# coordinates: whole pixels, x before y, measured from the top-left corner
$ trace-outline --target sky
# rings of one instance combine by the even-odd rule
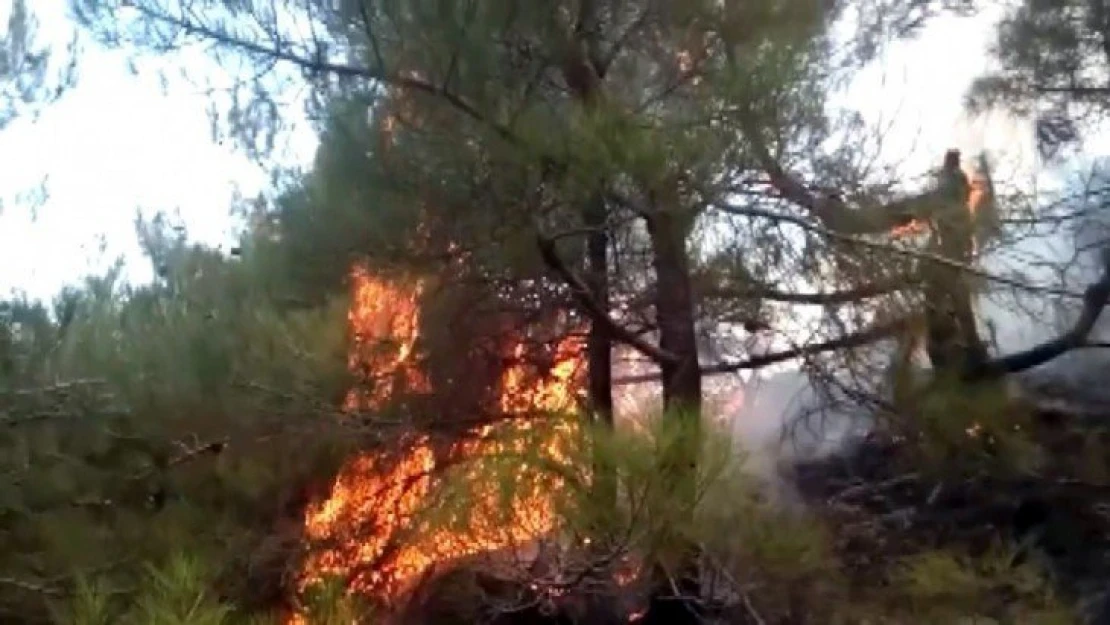
[[[121,254],[130,262],[129,278],[142,281],[151,277],[139,254],[133,226],[136,212],[178,212],[192,239],[212,244],[229,244],[235,225],[228,212],[236,193],[252,197],[268,184],[266,172],[230,147],[212,140],[207,96],[194,86],[175,80],[164,93],[154,70],[132,75],[123,55],[84,41],[77,86],[36,119],[20,119],[0,134],[0,294],[18,290],[36,298],[49,296],[88,273],[102,270]],[[971,81],[985,69],[994,13],[972,19],[949,17],[938,20],[917,40],[895,46],[878,65],[863,73],[842,103],[860,110],[871,123],[890,128],[883,140],[883,155],[910,176],[934,167],[946,148],[958,147],[970,155],[982,149],[1005,148],[1006,160],[995,171],[1028,177],[1033,170],[1031,135],[1026,127],[1001,117],[968,121],[962,113],[963,96]],[[36,3],[42,36],[64,43],[72,33],[62,1]],[[315,137],[304,127],[295,135],[284,164],[309,164],[316,145]],[[201,56],[167,58],[148,67],[184,68],[196,75],[212,74],[216,67]],[[48,196],[36,209],[18,195],[45,180]]]
[[[200,57],[147,64],[138,76],[130,71],[124,55],[84,41],[79,62],[78,85],[36,119],[20,119],[0,133],[0,279],[0,295],[18,289],[35,298],[47,297],[86,274],[103,270],[120,254],[127,258],[131,267],[127,275],[134,280],[150,279],[149,269],[141,259],[133,225],[137,212],[178,212],[192,239],[213,244],[230,244],[235,225],[228,213],[237,192],[249,197],[266,188],[268,173],[228,146],[212,140],[208,97],[196,86],[177,79],[164,94],[155,69],[180,65],[199,75],[213,72],[215,66]],[[31,3],[38,12],[42,37],[64,43],[72,34],[72,25],[67,21],[62,0]],[[285,164],[308,164],[315,149],[315,137],[303,130],[296,137]],[[48,195],[42,205],[35,208],[19,196],[45,180]],[[0,7],[0,23],[6,23],[6,9]]]

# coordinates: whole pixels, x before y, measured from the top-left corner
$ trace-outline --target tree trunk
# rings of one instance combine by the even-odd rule
[[[592,322],[587,339],[588,397],[589,408],[595,420],[610,427],[613,423],[612,370],[612,335],[604,324]],[[608,249],[609,241],[606,220],[606,208],[604,198],[599,195],[592,197],[584,212],[584,223],[591,229],[587,239],[587,283],[591,296],[603,310],[608,311],[610,306]]]
[[[933,368],[938,377],[950,376],[965,377],[981,369],[988,359],[986,347],[979,335],[972,301],[973,295],[960,271],[939,271],[925,282],[926,310],[926,348]]]
[[[699,418],[702,398],[700,365],[698,355],[695,326],[695,313],[688,257],[686,248],[687,218],[661,212],[652,216],[648,223],[653,252],[653,267],[656,274],[656,296],[655,309],[661,350],[677,356],[676,361],[660,363],[662,376],[664,407],[670,414],[680,414],[691,420]]]
[[[601,96],[601,83],[606,69],[595,62],[591,51],[596,51],[596,38],[599,33],[596,6],[593,2],[584,1],[580,4],[573,36],[562,67],[564,78],[571,91],[586,111],[594,111]],[[610,306],[608,249],[609,239],[606,201],[603,192],[604,185],[599,183],[598,189],[587,202],[583,211],[583,221],[589,232],[587,236],[587,272],[585,282],[588,298],[592,300],[602,314],[608,315]],[[613,336],[609,327],[595,318],[591,323],[587,341],[588,407],[593,423],[609,430],[613,428],[612,359]],[[593,467],[594,480],[592,494],[599,511],[611,510],[617,502],[616,473],[606,458],[596,455]]]
[[[667,212],[657,212],[647,222],[653,250],[653,263],[656,276],[656,296],[655,309],[661,349],[677,357],[675,361],[661,363],[664,406],[668,418],[683,420],[675,424],[678,434],[668,447],[661,451],[661,477],[674,504],[692,514],[695,501],[697,459],[700,446],[701,377],[695,330],[695,314],[686,244],[688,217]],[[654,587],[649,608],[643,620],[646,625],[677,625],[701,623],[700,612],[697,601],[700,597],[697,548],[677,534],[664,538],[664,543],[678,555],[672,563],[657,563],[653,570]]]
[[[587,339],[587,375],[588,409],[594,425],[598,427],[597,435],[604,435],[613,430],[612,357],[613,338],[609,327],[595,320],[591,323]],[[584,223],[591,229],[587,237],[587,267],[586,282],[590,295],[602,310],[608,313],[610,306],[607,215],[605,199],[598,193],[590,199],[584,210]],[[607,447],[594,445],[592,496],[599,514],[607,514],[617,505],[618,493],[617,475],[611,459],[606,454]],[[606,546],[599,543],[598,548],[603,550]]]
[[[979,334],[973,301],[974,295],[965,272],[957,268],[932,264],[926,266],[924,272],[924,292],[926,303],[926,348],[935,373],[940,377],[947,376],[965,377],[982,368],[989,358],[986,347]],[[954,198],[935,220],[931,252],[964,265],[973,263],[974,249],[973,224],[966,203],[966,198],[961,195]]]

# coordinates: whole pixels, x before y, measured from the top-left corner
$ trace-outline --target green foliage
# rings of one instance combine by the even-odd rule
[[[222,625],[228,622],[229,608],[219,604],[212,595],[210,574],[199,559],[180,553],[172,555],[167,564],[160,568],[148,567],[147,576],[134,604],[124,619],[152,625]]]
[[[584,202],[602,192],[616,295],[636,305],[620,315],[665,329],[694,330],[687,309],[663,318],[649,277],[667,274],[689,308],[690,256],[711,258],[702,268],[722,285],[743,284],[773,265],[783,282],[827,285],[831,267],[845,266],[844,282],[865,284],[890,257],[867,264],[834,237],[783,235],[784,225],[806,210],[814,226],[833,221],[816,209],[833,203],[767,194],[766,174],[795,194],[864,186],[868,160],[823,149],[836,129],[826,103],[842,72],[831,28],[852,2],[638,2],[592,3],[446,3],[441,0],[311,3],[210,2],[203,11],[161,0],[106,1],[72,0],[86,27],[103,41],[164,51],[198,37],[227,62],[247,61],[253,93],[234,92],[230,126],[254,154],[267,151],[280,125],[272,62],[310,74],[311,107],[323,130],[316,164],[259,213],[264,223],[246,237],[239,261],[191,244],[160,222],[143,225],[140,238],[160,278],[145,288],[121,285],[116,272],[95,278],[59,299],[57,320],[21,303],[0,334],[4,392],[12,397],[12,419],[35,421],[4,434],[0,471],[18,478],[0,494],[0,531],[20,548],[0,559],[0,574],[21,582],[1,591],[3,614],[43,614],[43,598],[70,593],[75,620],[223,623],[273,606],[285,590],[276,571],[257,583],[255,557],[297,514],[300,501],[288,492],[331,472],[359,437],[326,427],[346,386],[342,283],[356,260],[385,275],[431,274],[456,290],[437,302],[461,317],[517,306],[550,313],[568,310],[565,290],[551,286],[536,237],[552,233],[565,256],[581,258]],[[541,428],[505,431],[504,450],[450,471],[413,531],[467,527],[467,510],[492,487],[506,515],[515,494],[551,490],[564,539],[580,562],[607,548],[664,568],[679,568],[695,546],[743,604],[777,622],[848,622],[854,600],[877,612],[856,620],[905,619],[904,606],[952,599],[947,617],[966,617],[1008,572],[970,567],[931,553],[902,564],[905,572],[867,571],[893,585],[871,589],[837,559],[834,532],[818,521],[765,503],[731,458],[731,445],[702,433],[698,413],[662,418],[644,434],[580,430],[563,459],[538,453],[550,434]],[[937,388],[922,399],[909,434],[920,438],[925,467],[959,476],[984,469],[1032,474],[1041,464],[994,389]],[[888,28],[913,30],[934,2],[872,3],[858,17],[860,55],[870,58]],[[332,584],[309,598],[313,615],[324,622],[348,622],[362,609]],[[435,315],[435,358],[454,359],[465,331]],[[734,245],[719,253],[689,253],[693,234],[732,226]],[[437,372],[460,387],[485,381],[464,367]],[[1021,576],[1019,606],[1050,609]],[[826,321],[840,332],[852,316],[830,308]],[[487,309],[461,309],[462,295],[477,294]],[[602,84],[595,94],[580,70],[584,64]],[[858,317],[872,317],[873,305],[856,301]],[[791,170],[810,179],[781,184]]]
[[[1014,565],[1014,554],[1000,550],[975,559],[942,551],[928,552],[908,558],[897,567],[892,580],[904,589],[899,598],[904,603],[898,610],[930,622],[981,622],[986,623],[1021,622],[1065,625],[1075,622],[1076,617],[1073,611],[1057,597],[1054,589],[1043,573],[1030,564]]]
[[[146,625],[229,625],[232,621],[233,609],[214,598],[212,589],[213,577],[206,564],[196,557],[179,552],[171,554],[162,566],[147,565],[137,588],[123,596],[95,580],[78,577],[74,594],[66,606],[53,608],[54,620],[58,625],[98,625],[102,623],[130,623]]]
[[[560,551],[548,564],[562,567],[557,578],[582,580],[566,592],[594,592],[615,574],[614,562],[669,562],[691,544],[698,547],[709,584],[735,605],[734,610],[757,614],[767,622],[844,623],[989,623],[993,622],[1076,623],[1071,603],[1059,595],[1053,582],[1034,562],[1018,563],[1014,550],[999,548],[975,555],[962,548],[933,548],[923,544],[908,552],[883,551],[881,538],[865,548],[878,550],[866,568],[847,565],[857,554],[842,552],[840,532],[820,517],[769,501],[752,476],[746,474],[727,437],[705,432],[695,480],[667,462],[673,449],[692,434],[684,419],[656,419],[643,431],[586,428],[571,436],[570,454],[554,462],[541,462],[539,448],[549,449],[552,430],[541,425],[522,430],[507,428],[497,438],[503,453],[476,456],[454,470],[428,498],[430,505],[416,531],[468,531],[477,499],[487,500],[492,485],[507,525],[513,521],[510,501],[536,493],[536,480],[543,482],[555,505]],[[584,467],[605,467],[618,485],[615,499],[600,499]],[[430,601],[447,605],[465,591],[445,583]],[[531,580],[531,561],[523,560],[508,575]]]
[[[50,43],[41,41],[37,21],[26,0],[12,0],[7,24],[0,25],[0,130],[19,117],[25,115],[35,115],[62,95],[75,79],[75,49],[72,45],[66,52],[70,58],[68,63],[59,68],[50,64],[59,60],[58,50],[53,50]]]
[[[240,264],[173,240],[162,240],[157,249],[168,270],[156,286],[119,288],[110,274],[66,295],[57,307],[67,322],[52,320],[43,308],[16,301],[8,310],[3,343],[11,374],[5,379],[9,417],[37,419],[6,431],[3,472],[20,476],[0,492],[0,530],[17,549],[0,559],[0,572],[22,584],[0,589],[5,612],[68,623],[265,623],[289,588],[256,574],[260,568],[280,577],[291,562],[279,552],[299,537],[279,535],[277,505],[294,485],[332,474],[358,438],[296,428],[288,439],[272,428],[272,410],[285,409],[284,424],[331,420],[324,406],[328,370],[342,370],[342,301],[329,307],[288,309],[256,290],[249,253]],[[496,433],[500,451],[449,470],[412,530],[466,529],[477,497],[488,497],[491,485],[506,523],[512,521],[509,503],[521,494],[550,494],[572,578],[614,549],[622,561],[676,563],[691,545],[697,546],[715,584],[731,589],[769,622],[780,618],[814,622],[914,622],[922,614],[941,623],[969,619],[1055,623],[1074,622],[1039,570],[996,554],[975,558],[958,551],[915,550],[861,571],[845,566],[834,525],[767,500],[726,439],[686,415],[648,420],[646,430],[557,429],[558,419]],[[954,458],[972,467],[1024,471],[1021,448],[1003,440],[1017,418],[998,388],[970,389],[938,385],[919,402],[918,429],[933,446],[931,466],[952,468]],[[311,623],[343,623],[366,618],[368,607],[334,581],[310,589],[303,597]],[[971,423],[996,433],[993,451],[964,446]],[[173,462],[212,438],[229,441],[224,451]],[[45,379],[84,379],[99,372],[102,379],[49,388]],[[565,437],[562,457],[546,453],[556,430]],[[602,476],[613,486],[611,499],[595,488]],[[279,551],[276,565],[262,555],[267,548]],[[259,386],[287,395],[258,397]],[[698,457],[692,472],[682,459]]]
[[[68,305],[74,308],[74,318],[57,350],[56,373],[77,377],[95,376],[109,380],[129,405],[140,410],[153,405],[172,406],[187,414],[194,410],[196,401],[234,401],[229,395],[234,385],[249,382],[291,392],[334,393],[346,383],[342,376],[345,354],[345,304],[340,298],[314,310],[287,312],[278,308],[252,284],[253,276],[234,261],[167,235],[168,226],[157,222],[148,238],[153,263],[163,276],[157,285],[137,289],[118,286],[114,274],[91,283],[84,293],[72,295]]]
[[[117,614],[113,605],[113,596],[110,588],[106,586],[103,579],[80,576],[75,581],[73,593],[69,601],[60,607],[51,605],[52,621],[58,625],[108,625],[115,622]]]
[[[967,477],[985,472],[992,475],[1035,475],[1045,466],[1044,452],[1033,438],[1033,416],[1028,409],[1014,401],[1004,383],[968,384],[953,380],[937,380],[915,395],[917,399],[905,424],[919,443],[921,469],[937,471],[951,479],[959,475]]]
[[[359,433],[341,428],[333,417],[346,386],[345,301],[339,297],[319,307],[290,309],[266,292],[250,256],[238,261],[190,244],[157,221],[144,232],[147,249],[161,276],[153,285],[122,285],[115,270],[62,293],[52,313],[43,306],[20,301],[8,302],[0,319],[0,418],[5,422],[0,437],[0,535],[10,547],[0,558],[0,578],[16,582],[0,585],[0,613],[33,623],[45,621],[49,605],[68,597],[67,609],[81,614],[58,618],[87,622],[228,622],[232,611],[269,610],[283,591],[283,575],[296,551],[285,532],[296,531],[303,487],[334,473],[339,462],[359,440]],[[212,603],[217,593],[242,602],[234,606]],[[149,562],[165,563],[150,571]]]
[[[1084,125],[1104,119],[1110,110],[1107,106],[1105,76],[1110,59],[1106,42],[1110,40],[1110,19],[1102,3],[1083,0],[1026,0],[1009,10],[999,28],[993,52],[999,67],[997,71],[978,80],[971,93],[972,108],[980,110],[1000,106],[1036,119],[1038,143],[1047,157],[1058,154],[1060,149],[1081,143],[1085,134]]]

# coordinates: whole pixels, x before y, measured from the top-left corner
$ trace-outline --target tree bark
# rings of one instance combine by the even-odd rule
[[[562,69],[564,79],[577,100],[586,110],[594,110],[601,95],[601,82],[605,70],[593,61],[597,46],[597,8],[591,0],[585,0],[579,4],[579,11],[567,47]],[[608,316],[610,305],[608,273],[608,246],[609,242],[606,201],[600,189],[590,197],[583,209],[583,221],[589,232],[587,236],[587,271],[585,284],[589,299]],[[613,406],[611,383],[611,355],[613,336],[611,329],[596,317],[592,319],[587,340],[588,395],[589,407],[594,419],[611,427]]]
[[[672,415],[685,421],[675,442],[662,451],[662,477],[673,497],[690,497],[681,504],[692,513],[695,501],[696,465],[700,444],[701,374],[697,350],[692,283],[686,246],[690,217],[666,211],[676,207],[668,206],[662,211],[655,211],[646,219],[653,248],[653,262],[657,283],[655,309],[659,335],[658,363],[662,371],[664,408]],[[598,195],[587,208],[586,225],[593,228],[587,242],[589,269],[584,300],[591,301],[605,316],[594,315],[590,333],[590,391],[593,410],[612,419],[611,347],[613,335],[608,310],[607,250],[608,238],[604,226],[606,213],[604,196]],[[645,624],[694,625],[701,621],[694,599],[699,598],[698,554],[694,545],[678,544],[677,568],[669,571],[662,561],[653,567],[654,581],[651,603],[643,620]],[[588,109],[596,105],[603,68],[590,62],[590,33],[596,23],[593,2],[583,1],[574,32],[577,36],[564,63],[563,74],[571,90]],[[612,486],[605,478],[602,491]],[[675,542],[682,542],[681,535],[675,535]]]
[[[965,377],[981,369],[989,357],[985,344],[980,336],[974,311],[971,290],[962,271],[944,267],[931,267],[925,283],[925,294],[926,349],[934,371],[940,377],[948,376]]]
[[[599,435],[613,431],[612,353],[613,337],[609,327],[593,318],[590,325],[587,341],[587,393],[588,409],[595,425],[599,427]],[[608,256],[609,239],[605,199],[599,192],[590,199],[585,208],[583,216],[585,224],[591,230],[587,236],[587,273],[585,282],[591,297],[607,313],[610,308],[609,267]],[[618,503],[618,493],[617,474],[611,458],[607,457],[604,446],[595,445],[592,494],[599,512],[612,510]],[[599,550],[605,546],[598,544]]]
[[[686,218],[661,211],[650,216],[648,225],[653,251],[652,265],[656,275],[656,298],[655,305],[656,321],[659,331],[659,346],[664,352],[674,355],[674,360],[661,362],[664,408],[692,420],[700,416],[702,387],[695,328],[695,313],[686,243],[687,227]]]
[[[613,430],[612,351],[615,335],[609,316],[610,312],[608,208],[604,194],[604,181],[599,181],[597,191],[590,196],[582,210],[583,223],[588,230],[585,285],[585,300],[591,301],[604,316],[593,314],[587,338],[587,394],[588,408],[592,421],[606,431]],[[598,23],[595,2],[584,0],[579,4],[579,11],[562,69],[566,83],[584,109],[593,111],[602,95],[601,84],[606,68],[597,62]],[[604,446],[594,444],[592,495],[597,511],[608,511],[617,505],[618,495],[617,473],[610,458],[605,456]],[[597,543],[596,549],[605,549],[604,545]]]
[[[612,353],[613,339],[608,327],[596,321],[591,321],[587,343],[588,400],[591,413],[596,421],[609,427],[613,425],[612,367]],[[608,248],[609,242],[606,220],[606,210],[604,198],[599,194],[591,198],[584,212],[584,221],[590,232],[587,237],[587,286],[591,296],[603,310],[608,311],[610,307]]]
[[[922,267],[926,312],[926,348],[935,373],[939,376],[965,377],[983,366],[989,357],[985,344],[979,335],[973,301],[974,295],[966,273],[958,268],[925,263]],[[939,205],[932,220],[933,232],[929,250],[938,256],[957,262],[961,266],[968,266],[974,261],[974,225],[970,208],[970,185],[966,175],[960,168],[959,151],[951,150],[945,156],[937,193]]]
[[[660,362],[664,405],[668,418],[681,419],[675,426],[677,434],[661,452],[661,477],[673,501],[681,499],[680,503],[691,515],[695,504],[697,479],[696,470],[700,444],[700,417],[702,398],[701,375],[695,329],[695,311],[686,242],[689,217],[664,210],[649,215],[648,225],[653,251],[653,265],[656,275],[656,296],[655,309],[660,348],[676,357],[671,361]],[[685,544],[685,538],[678,534],[666,537],[665,543],[678,551],[672,570],[658,562],[653,569],[653,590],[648,610],[643,620],[644,625],[679,625],[700,623],[700,587],[697,545]]]

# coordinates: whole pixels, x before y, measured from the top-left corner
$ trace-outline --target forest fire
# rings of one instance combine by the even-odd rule
[[[425,435],[410,438],[405,452],[394,462],[368,453],[349,462],[337,477],[327,498],[307,509],[303,526],[308,541],[325,543],[304,562],[300,583],[303,587],[326,576],[339,576],[349,589],[390,606],[426,574],[438,566],[472,555],[528,547],[557,527],[553,494],[559,492],[559,479],[526,460],[540,455],[547,462],[566,462],[575,433],[572,423],[559,419],[527,419],[527,414],[556,413],[572,408],[580,385],[583,345],[573,337],[557,344],[548,371],[537,371],[527,365],[523,343],[511,347],[496,390],[495,403],[504,419],[475,428],[464,438],[438,447]],[[349,410],[377,408],[404,391],[428,392],[429,385],[417,359],[420,285],[382,280],[361,269],[353,272],[352,306],[348,316],[352,334],[350,365],[356,373],[373,373],[368,390],[352,390],[345,403]],[[496,468],[500,459],[512,478],[511,490],[500,490],[496,474],[481,474]],[[459,496],[459,504],[451,510],[450,497]]]
[[[988,174],[981,169],[960,170],[968,181],[969,191],[967,209],[973,218],[978,218],[980,211],[986,210],[988,203],[991,199],[991,182]],[[930,229],[928,222],[918,219],[913,219],[904,224],[891,229],[890,234],[895,238],[901,238],[914,237],[928,233]]]
[[[347,366],[365,383],[350,390],[345,403],[345,409],[374,408],[382,405],[392,396],[403,391],[426,391],[429,383],[419,367],[412,362],[413,354],[418,336],[420,319],[418,302],[423,287],[419,282],[404,286],[374,277],[360,265],[352,273],[352,301],[348,316],[351,346]]]
[[[527,415],[559,413],[574,407],[581,386],[585,344],[579,338],[563,338],[548,355],[548,367],[537,367],[524,339],[501,346],[499,374],[488,401],[497,418],[445,443],[415,432],[390,453],[366,453],[349,461],[336,478],[328,495],[305,510],[304,536],[314,547],[302,566],[301,588],[327,577],[338,577],[347,589],[388,607],[397,607],[422,579],[448,565],[480,554],[499,554],[503,563],[527,561],[538,541],[558,530],[558,495],[564,492],[562,474],[539,468],[545,462],[568,467],[577,432],[571,421],[555,419],[527,419]],[[420,281],[378,276],[361,267],[352,270],[349,367],[360,383],[348,393],[344,406],[348,412],[377,410],[409,394],[434,394],[420,347],[421,303],[425,285]],[[893,232],[896,236],[922,233],[928,226],[915,221]],[[982,194],[972,196],[969,209],[974,211]]]

